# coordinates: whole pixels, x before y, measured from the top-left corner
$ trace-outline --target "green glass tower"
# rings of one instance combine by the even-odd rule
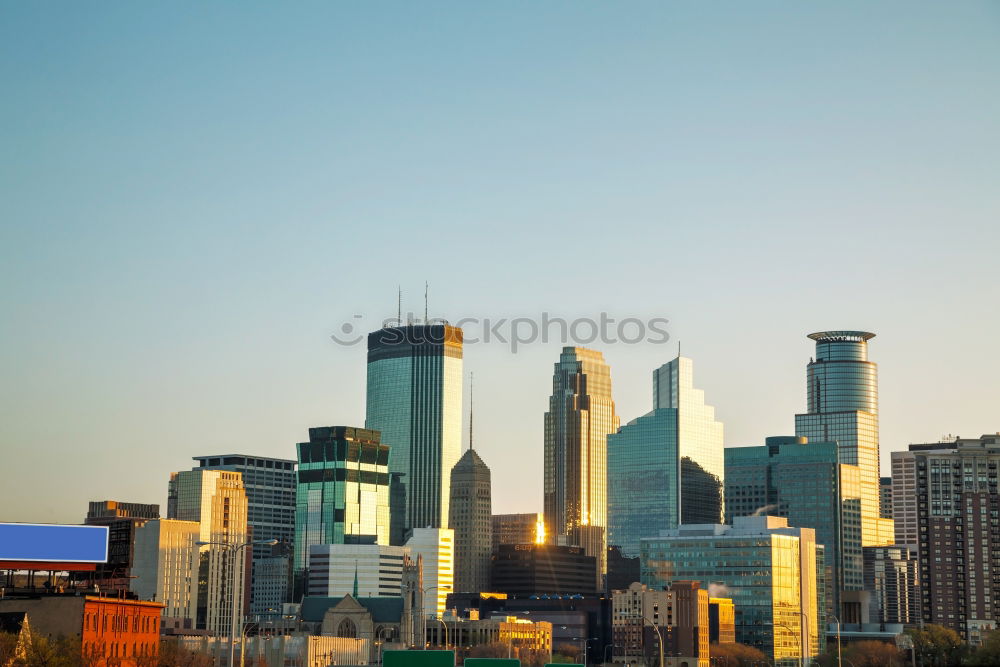
[[[836,441],[839,445],[839,459],[841,463],[859,466],[861,479],[862,546],[888,545],[894,543],[894,525],[892,520],[880,517],[880,479],[877,366],[868,359],[868,341],[876,335],[870,332],[841,330],[818,332],[807,336],[816,342],[816,357],[807,365],[807,413],[795,415],[795,434],[816,441]]]
[[[705,404],[704,391],[693,388],[693,363],[691,359],[679,357],[653,371],[653,411],[630,422],[608,437],[608,542],[621,548],[623,556],[638,557],[641,538],[657,535],[660,530],[674,528],[683,523],[719,523],[722,519],[724,465],[723,460],[723,424],[715,420],[714,407]]]
[[[726,448],[725,453],[725,491],[727,524],[740,517],[758,514],[786,517],[792,527],[814,528],[817,543],[824,545],[831,586],[828,611],[847,623],[861,623],[863,616],[860,592],[863,587],[863,557],[861,545],[860,472],[856,466],[839,463],[837,442],[809,442],[803,437],[768,437],[764,446]]]
[[[461,450],[463,334],[461,329],[444,324],[386,327],[368,335],[366,428],[380,430],[383,442],[392,448],[389,470],[400,475],[399,481],[405,488],[402,529],[448,526],[451,471],[460,457]]]
[[[307,568],[310,545],[335,544],[389,544],[390,504],[389,447],[380,443],[380,432],[372,430],[341,426],[309,428],[309,442],[297,444],[298,460],[294,557],[294,569],[300,573]]]

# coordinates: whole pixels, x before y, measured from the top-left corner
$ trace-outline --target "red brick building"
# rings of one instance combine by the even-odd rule
[[[81,636],[83,655],[97,659],[92,663],[96,667],[104,667],[108,664],[125,667],[145,667],[155,665],[159,650],[160,619],[163,603],[123,598],[65,595],[44,595],[33,597],[0,599],[0,612],[22,612],[27,615],[32,634],[53,637]]]

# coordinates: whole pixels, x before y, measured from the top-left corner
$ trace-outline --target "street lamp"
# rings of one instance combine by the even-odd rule
[[[803,660],[802,656],[803,650],[803,645],[802,640],[801,629],[800,627],[799,640],[799,654],[798,659],[799,667],[803,667]],[[794,630],[789,626],[782,623],[777,623],[772,621],[770,624],[773,627],[783,627],[795,636]]]
[[[643,616],[643,621],[650,623],[656,632],[658,637],[659,653],[659,667],[664,667],[664,658],[663,643],[662,634],[657,624],[647,617]]]
[[[195,546],[219,546],[228,552],[232,574],[231,588],[232,604],[232,615],[230,627],[229,666],[235,667],[235,647],[237,627],[237,617],[238,599],[236,593],[238,582],[236,575],[236,561],[238,552],[249,546],[259,545],[264,546],[272,546],[278,543],[278,539],[270,539],[236,543],[209,541],[196,541]]]
[[[830,616],[836,621],[837,627],[837,653],[838,667],[842,667],[842,661],[841,638],[841,622],[839,618],[834,615]]]

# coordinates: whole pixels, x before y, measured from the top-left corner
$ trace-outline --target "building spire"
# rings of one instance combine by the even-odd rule
[[[353,596],[356,600],[359,595],[359,590],[358,567],[358,562],[356,559],[355,564],[355,571],[353,587]]]
[[[469,450],[473,450],[473,411],[474,373],[470,371],[470,407],[469,430]]]

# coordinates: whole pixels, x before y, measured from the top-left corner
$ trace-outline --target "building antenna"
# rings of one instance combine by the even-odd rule
[[[470,452],[473,448],[473,403],[474,381],[474,373],[470,371],[470,407],[469,430],[469,446]]]
[[[397,301],[397,326],[402,326],[401,307],[401,296],[402,292],[401,289],[401,285],[396,286],[398,290]]]
[[[679,339],[678,341],[677,353],[678,359],[681,355],[681,343]]]
[[[429,323],[428,308],[428,283],[425,279],[425,316],[424,323],[425,325]]]

